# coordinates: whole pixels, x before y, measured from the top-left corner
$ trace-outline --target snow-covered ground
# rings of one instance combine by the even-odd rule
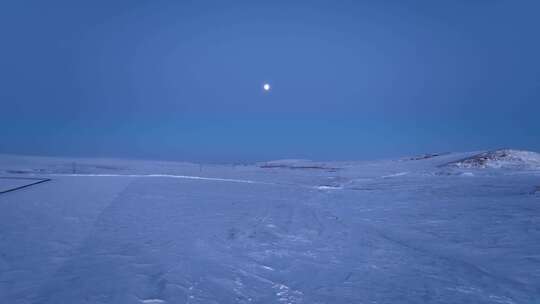
[[[364,162],[312,162],[304,160],[287,160],[248,165],[205,165],[182,163],[97,159],[64,159],[0,155],[0,174],[4,189],[18,185],[21,181],[10,177],[50,178],[50,181],[0,195],[0,303],[147,303],[540,303],[540,171],[529,157],[516,166],[509,166],[507,162],[518,161],[502,152],[506,166],[478,166],[458,165],[480,153],[441,153],[400,159]]]

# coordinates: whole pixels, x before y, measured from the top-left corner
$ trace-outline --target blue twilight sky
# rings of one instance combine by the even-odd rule
[[[252,1],[94,0],[2,0],[0,6],[0,153],[141,158],[222,162],[293,158],[330,159],[361,159],[393,157],[417,153],[440,151],[459,151],[511,147],[540,151],[540,1],[467,0],[461,1],[314,1]],[[271,93],[263,93],[262,86],[266,81],[272,85]]]

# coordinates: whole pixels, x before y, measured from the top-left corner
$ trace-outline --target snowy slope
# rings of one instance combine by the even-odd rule
[[[485,152],[460,160],[451,163],[449,164],[461,168],[502,168],[535,170],[540,169],[540,154],[535,152],[506,149]]]
[[[540,195],[536,194],[540,185],[540,172],[511,166],[498,170],[445,165],[467,159],[479,153],[449,153],[392,160],[353,162],[312,162],[304,160],[288,160],[249,165],[205,165],[182,163],[95,159],[76,159],[0,156],[0,176],[52,178],[49,182],[0,195],[0,303],[380,303],[537,303],[540,299]]]

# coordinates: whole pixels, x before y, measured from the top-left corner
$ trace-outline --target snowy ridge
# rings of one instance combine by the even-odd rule
[[[540,169],[540,153],[526,151],[507,149],[502,149],[500,150],[490,151],[482,153],[447,164],[449,166],[454,166],[460,168],[496,168],[519,169],[524,169],[535,170]]]

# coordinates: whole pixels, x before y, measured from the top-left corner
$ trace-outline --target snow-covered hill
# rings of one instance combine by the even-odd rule
[[[535,152],[517,150],[507,149],[502,149],[500,150],[490,151],[477,154],[467,158],[458,160],[450,163],[447,165],[462,168],[496,168],[519,169],[528,169],[533,170],[540,169],[540,154]]]

